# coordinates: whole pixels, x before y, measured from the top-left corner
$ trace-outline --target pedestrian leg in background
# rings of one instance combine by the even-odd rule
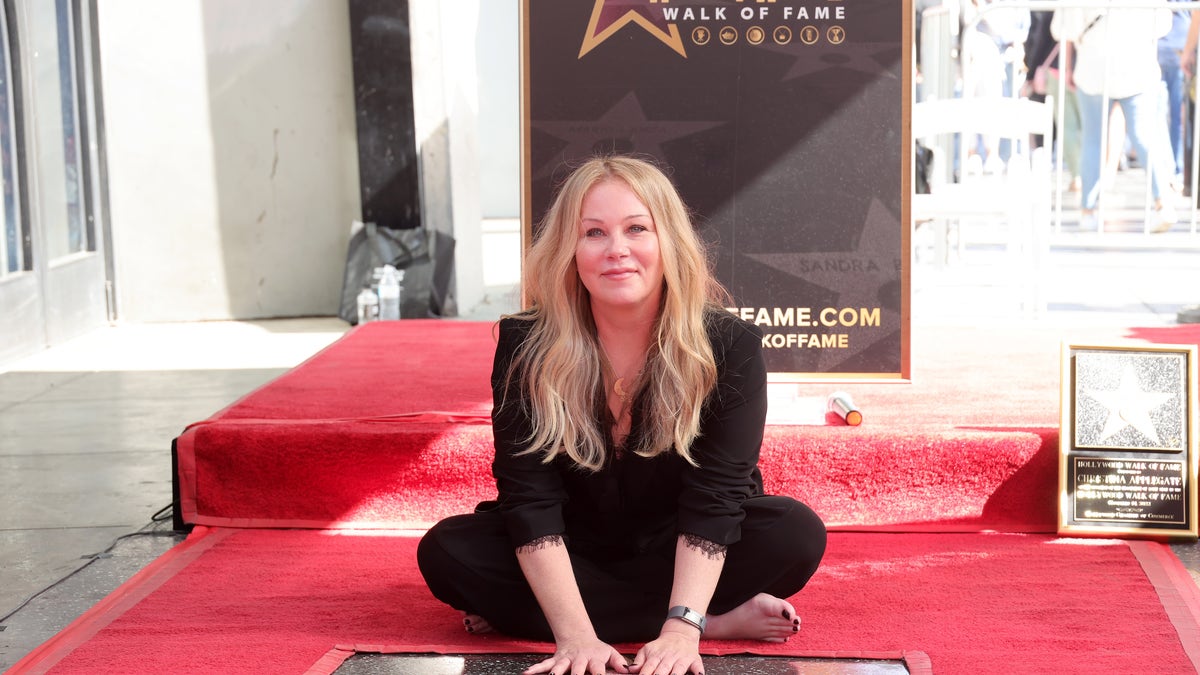
[[[1096,213],[1101,191],[1101,155],[1103,142],[1103,97],[1076,91],[1080,116],[1080,166],[1081,188],[1080,200],[1081,214],[1080,228],[1084,230],[1100,230],[1102,226]]]
[[[1170,145],[1166,135],[1166,127],[1162,120],[1156,93],[1147,92],[1118,100],[1127,120],[1128,136],[1139,158],[1149,173],[1151,194],[1154,205],[1154,211],[1148,224],[1151,231],[1164,232],[1170,229],[1177,219],[1170,197],[1174,195],[1169,181],[1173,175],[1173,161],[1169,154]]]
[[[1056,129],[1062,140],[1062,163],[1065,182],[1070,192],[1078,192],[1081,188],[1081,171],[1080,166],[1081,124],[1078,98],[1075,89],[1064,88],[1064,111],[1063,130]],[[1049,95],[1057,97],[1059,93],[1059,78],[1057,70],[1052,70],[1047,76],[1047,91]],[[1057,113],[1055,119],[1056,125],[1058,120]]]

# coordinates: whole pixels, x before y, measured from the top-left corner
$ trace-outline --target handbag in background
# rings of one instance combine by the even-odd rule
[[[1047,86],[1048,76],[1052,73],[1057,74],[1058,69],[1050,64],[1056,59],[1060,46],[1056,44],[1042,64],[1035,68],[1034,75],[1031,84],[1032,91],[1036,94],[1043,95],[1047,94]]]
[[[356,325],[358,321],[357,297],[362,289],[373,289],[378,282],[375,271],[388,264],[401,271],[431,261],[428,234],[424,228],[396,229],[379,227],[374,223],[361,223],[356,221],[352,226],[352,234],[349,242],[338,316],[352,325]]]

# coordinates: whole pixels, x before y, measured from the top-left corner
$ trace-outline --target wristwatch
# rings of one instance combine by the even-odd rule
[[[700,631],[701,635],[704,633],[706,625],[706,618],[701,614],[685,606],[674,606],[669,609],[667,619],[677,618],[696,627]]]

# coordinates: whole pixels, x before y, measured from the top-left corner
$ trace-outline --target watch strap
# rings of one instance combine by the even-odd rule
[[[696,627],[703,635],[706,625],[706,619],[704,615],[685,606],[674,606],[669,609],[666,619],[679,619]]]

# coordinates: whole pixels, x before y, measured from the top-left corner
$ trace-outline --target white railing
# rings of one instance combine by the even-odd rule
[[[961,22],[958,0],[945,0],[944,4],[924,9],[921,17],[922,27],[919,45],[922,79],[917,89],[918,100],[954,98],[960,90],[960,83],[969,78],[969,64],[960,53],[960,22],[964,33],[971,30],[990,13],[1007,9],[1027,9],[1031,11],[1050,11],[1068,8],[1200,10],[1200,1],[1172,2],[1165,0],[1007,0],[998,0],[980,8],[975,15]],[[1054,148],[1052,226],[1056,234],[1062,231],[1065,184],[1063,177],[1063,130],[1065,126],[1066,78],[1058,77],[1058,92],[1047,92],[1047,98],[1053,98],[1058,133],[1053,136]],[[1193,101],[1191,126],[1190,187],[1188,206],[1191,235],[1197,235],[1200,212],[1196,205],[1196,197],[1200,192],[1200,101]],[[1143,233],[1148,233],[1152,204],[1149,167],[1147,167],[1144,209],[1147,218]],[[1023,64],[1013,62],[1013,82],[1018,83],[1024,80]],[[944,173],[943,180],[951,179],[952,166],[948,164],[938,169]],[[1106,144],[1108,135],[1106,127],[1101,134],[1102,144]],[[960,144],[960,153],[965,154],[966,138]],[[1107,149],[1102,146],[1100,152],[1102,164]],[[942,154],[951,157],[951,148],[945,147]],[[1013,86],[1012,96],[1018,96],[1019,86]],[[1108,98],[1106,94],[1104,102],[1107,109]],[[1108,116],[1102,117],[1106,126]],[[1148,158],[1140,158],[1144,164]],[[1200,63],[1200,54],[1195,62]]]

